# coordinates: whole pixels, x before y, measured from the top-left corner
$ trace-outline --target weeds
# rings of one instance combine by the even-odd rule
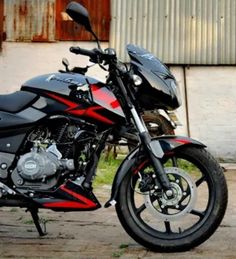
[[[119,247],[120,251],[114,252],[112,255],[112,257],[118,258],[122,256],[124,253],[126,249],[126,247],[127,249],[129,245],[127,244],[121,244]]]
[[[102,185],[111,185],[115,176],[116,171],[117,171],[120,164],[122,163],[123,159],[118,158],[116,159],[115,159],[111,156],[109,156],[106,160],[105,156],[102,156],[100,159],[98,166],[97,174],[94,182],[94,186],[96,187]]]

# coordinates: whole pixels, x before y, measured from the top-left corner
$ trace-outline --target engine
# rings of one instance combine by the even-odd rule
[[[56,119],[51,119],[46,122],[29,133],[28,138],[25,143],[25,146],[17,162],[16,166],[11,175],[12,180],[15,186],[22,189],[47,190],[57,186],[57,183],[66,178],[75,178],[84,174],[88,160],[89,160],[91,150],[91,146],[93,146],[93,137],[88,136],[85,130],[80,130],[79,126],[57,116]]]
[[[74,171],[74,163],[73,159],[61,159],[61,153],[57,150],[56,144],[52,144],[46,149],[40,147],[34,147],[31,152],[25,154],[21,156],[17,163],[16,167],[12,174],[12,179],[15,185],[19,187],[20,186],[40,187],[40,189],[46,189],[50,188],[54,186],[56,181],[56,175],[58,172],[62,172],[66,170],[69,171]]]
[[[17,164],[17,170],[19,174],[23,179],[32,181],[35,180],[45,179],[45,178],[53,175],[56,173],[60,166],[60,162],[56,156],[53,153],[42,150],[38,150],[40,151],[33,151],[26,154],[22,156],[19,160]]]

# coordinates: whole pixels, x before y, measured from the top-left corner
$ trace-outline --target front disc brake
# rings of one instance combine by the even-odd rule
[[[192,211],[196,203],[197,197],[197,188],[195,183],[187,173],[183,170],[179,168],[174,167],[165,168],[165,171],[168,176],[171,186],[173,194],[171,198],[167,197],[164,191],[158,194],[154,191],[150,191],[147,195],[144,195],[144,199],[147,210],[153,215],[165,221],[173,221],[181,219],[185,216]]]

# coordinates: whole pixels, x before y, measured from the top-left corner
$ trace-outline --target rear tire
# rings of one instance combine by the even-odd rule
[[[152,167],[148,160],[139,161],[137,167],[139,171],[138,173],[129,172],[123,180],[121,184],[117,201],[116,209],[120,222],[128,234],[135,240],[142,245],[153,251],[168,252],[186,251],[202,243],[210,237],[215,231],[221,222],[225,213],[227,205],[227,185],[221,168],[214,158],[203,148],[183,146],[176,150],[163,160],[164,166],[170,180],[175,196],[170,199],[163,193],[158,196],[154,197],[155,190],[154,185],[150,184],[150,189],[143,194],[140,190],[139,180],[150,178],[153,173]]]
[[[161,114],[148,111],[145,111],[143,115],[142,116],[145,123],[152,137],[155,137],[163,135],[175,135],[174,128],[168,119],[167,119],[162,115]],[[150,124],[155,124],[158,126],[153,128],[152,128]]]

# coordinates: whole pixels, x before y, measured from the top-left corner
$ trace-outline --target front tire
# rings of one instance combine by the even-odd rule
[[[204,148],[183,146],[167,156],[163,159],[163,164],[172,186],[174,194],[172,198],[168,198],[164,193],[156,189],[152,181],[153,169],[148,160],[138,161],[137,166],[138,170],[133,170],[126,175],[121,184],[116,206],[116,210],[120,221],[127,233],[135,240],[142,245],[153,251],[167,252],[186,251],[202,243],[210,237],[215,231],[221,222],[225,213],[227,202],[227,185],[221,168],[215,160]],[[144,185],[146,189],[141,189]]]

